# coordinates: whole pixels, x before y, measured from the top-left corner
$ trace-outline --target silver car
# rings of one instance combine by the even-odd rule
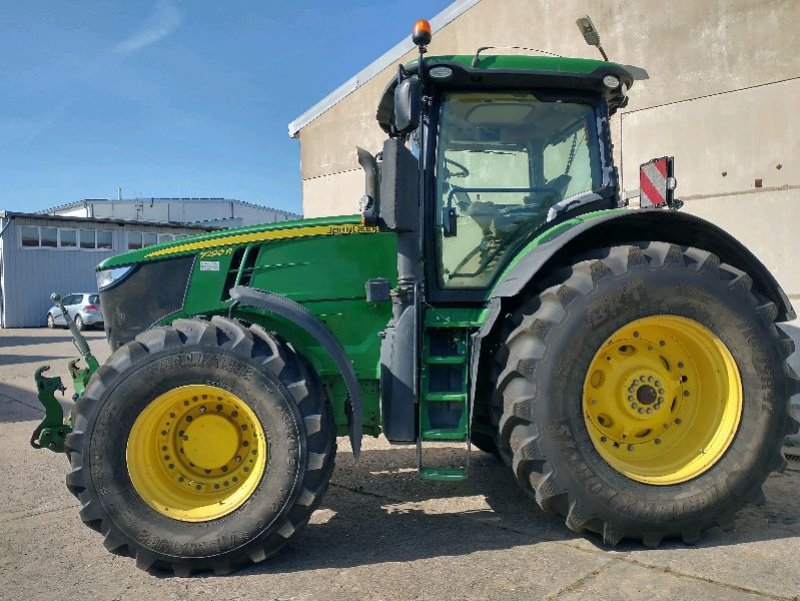
[[[72,293],[62,297],[62,302],[79,330],[82,330],[87,327],[103,325],[103,316],[101,311],[99,294],[95,293]],[[59,307],[55,305],[48,310],[46,318],[47,327],[52,328],[59,326],[66,326],[65,320]]]

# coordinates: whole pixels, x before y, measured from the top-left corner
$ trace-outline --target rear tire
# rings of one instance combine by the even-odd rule
[[[49,313],[48,312],[46,320],[46,324],[49,329],[54,329],[55,327],[55,323],[53,315]]]
[[[499,372],[491,414],[497,427],[501,454],[511,466],[521,486],[532,493],[541,508],[564,516],[570,530],[600,532],[605,543],[613,546],[623,538],[641,539],[647,546],[657,546],[664,537],[681,537],[686,543],[696,542],[702,531],[716,525],[731,527],[734,515],[746,502],[763,502],[762,484],[771,471],[780,471],[787,465],[780,451],[784,436],[799,429],[789,412],[789,396],[799,391],[797,378],[785,361],[794,349],[792,341],[775,327],[776,306],[753,290],[751,277],[707,252],[658,242],[602,249],[552,276],[554,284],[526,302],[512,317],[497,359]],[[591,403],[628,394],[628,389],[611,390],[611,378],[590,370],[600,351],[609,347],[615,334],[637,320],[655,316],[679,316],[676,321],[698,324],[697,331],[709,331],[708,341],[718,340],[729,350],[742,383],[738,419],[727,423],[720,417],[721,432],[727,428],[728,439],[721,442],[717,454],[692,471],[690,461],[672,466],[668,459],[646,459],[632,469],[617,447],[611,449],[612,435],[605,431],[593,431]],[[693,423],[676,448],[697,441],[696,457],[717,438]],[[705,416],[718,400],[711,394],[726,389],[706,382],[693,414]],[[618,349],[626,353],[647,352],[647,336],[637,333],[645,346]],[[646,447],[625,444],[632,458]],[[689,427],[672,421],[664,429]],[[649,432],[641,439],[660,444]],[[642,394],[643,403],[661,403]],[[694,362],[702,353],[684,355]],[[674,341],[665,335],[667,347]],[[676,370],[666,362],[665,370]]]
[[[334,466],[335,442],[332,414],[315,373],[293,349],[256,326],[247,327],[237,321],[216,317],[209,320],[177,320],[171,326],[151,329],[116,351],[91,379],[83,396],[76,402],[72,433],[66,438],[72,469],[66,480],[69,489],[80,501],[82,522],[103,534],[105,548],[116,554],[132,556],[141,569],[162,568],[184,577],[199,570],[225,574],[242,565],[265,560],[306,524],[326,490]],[[221,434],[235,449],[227,464],[217,468],[212,460],[201,466],[213,444],[189,447],[190,418],[217,437]],[[229,484],[233,491],[237,477],[251,482],[237,500],[232,497],[216,500]],[[248,468],[249,451],[263,448],[261,470]],[[182,393],[203,388],[221,390],[218,399]],[[150,419],[156,409],[165,407],[167,413],[154,413],[163,423]],[[195,484],[199,487],[197,507],[192,507]],[[223,444],[215,452],[224,454],[230,450]],[[163,397],[169,399],[163,407],[157,405]],[[181,456],[171,449],[177,443]],[[202,502],[206,491],[212,500]],[[191,431],[203,436],[203,428]]]

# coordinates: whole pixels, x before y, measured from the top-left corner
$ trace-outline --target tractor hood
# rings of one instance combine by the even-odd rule
[[[98,271],[197,253],[243,245],[295,238],[338,235],[354,233],[368,233],[378,229],[360,226],[360,216],[354,215],[285,221],[223,230],[182,239],[127,252],[106,259],[95,268]]]

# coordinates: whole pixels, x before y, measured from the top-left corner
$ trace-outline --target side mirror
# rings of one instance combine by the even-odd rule
[[[671,208],[679,208],[683,202],[674,200],[674,191],[678,183],[674,175],[674,157],[661,157],[640,165],[640,208],[656,208],[664,206]]]
[[[394,127],[397,133],[402,135],[410,132],[416,129],[419,124],[420,100],[421,90],[419,80],[417,76],[411,76],[401,81],[396,87],[394,93]]]

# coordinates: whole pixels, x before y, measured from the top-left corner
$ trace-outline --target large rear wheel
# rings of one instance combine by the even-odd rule
[[[313,370],[293,349],[256,326],[247,327],[237,321],[216,317],[209,320],[178,320],[170,327],[152,329],[116,351],[94,376],[75,408],[72,433],[67,440],[72,469],[66,482],[81,502],[81,518],[87,525],[103,534],[105,546],[114,553],[135,557],[138,567],[171,569],[180,576],[207,569],[224,574],[245,563],[261,561],[275,552],[308,521],[327,487],[334,463],[335,445],[332,415]]]
[[[785,362],[794,345],[775,325],[776,306],[752,289],[751,277],[705,251],[654,242],[602,249],[554,275],[551,286],[526,302],[511,319],[498,356],[499,375],[491,413],[497,426],[500,454],[510,463],[521,485],[532,492],[541,508],[564,515],[568,527],[576,531],[595,531],[610,545],[626,537],[640,539],[652,547],[671,535],[693,543],[708,527],[730,525],[737,510],[747,502],[763,500],[762,484],[770,472],[786,466],[780,448],[785,435],[798,429],[788,410],[789,397],[798,390],[796,377]]]

